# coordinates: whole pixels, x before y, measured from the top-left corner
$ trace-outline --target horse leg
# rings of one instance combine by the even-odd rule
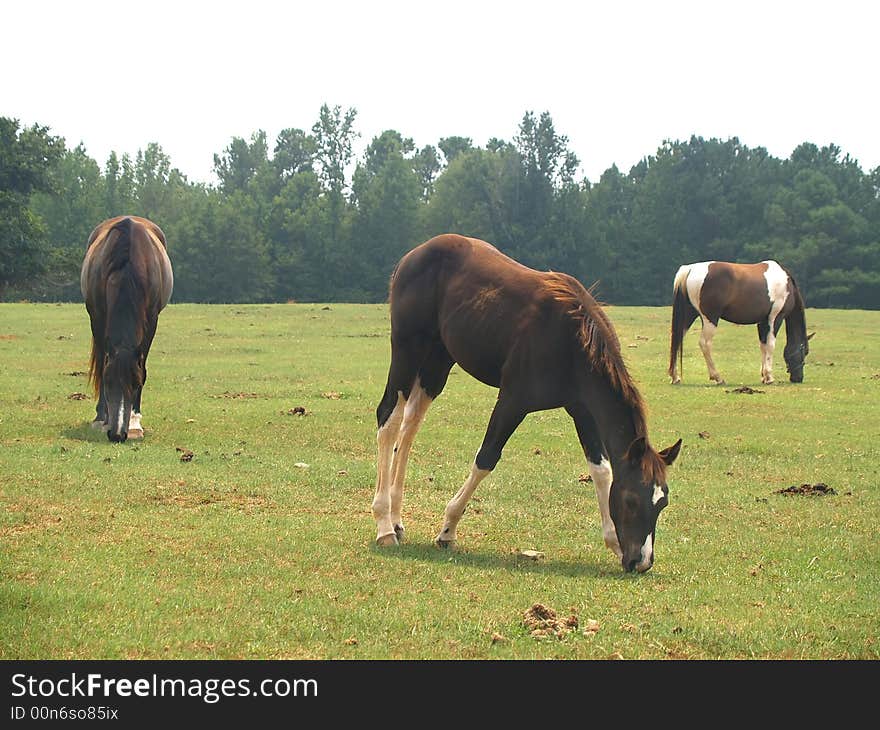
[[[142,439],[144,436],[144,431],[142,426],[141,401],[142,391],[147,379],[147,371],[146,364],[147,358],[156,330],[156,320],[152,320],[148,325],[144,341],[142,345],[144,349],[142,368],[142,383],[135,391],[133,398],[132,412],[130,417],[128,433],[128,439]]]
[[[444,516],[444,524],[435,541],[439,547],[449,547],[456,539],[456,528],[472,496],[480,482],[494,469],[509,438],[525,417],[526,412],[516,398],[506,398],[501,391],[492,413],[482,445],[474,461],[470,474],[463,485],[447,505]]]
[[[392,343],[392,358],[385,390],[377,410],[377,474],[376,489],[371,508],[377,527],[376,543],[382,547],[399,544],[391,515],[392,507],[391,488],[394,453],[399,439],[408,397],[418,374],[424,351],[419,345]],[[411,421],[421,409],[413,407],[411,411]]]
[[[409,455],[415,437],[433,400],[440,394],[445,386],[453,361],[443,345],[438,342],[434,346],[426,361],[422,366],[406,401],[398,438],[393,450],[390,490],[391,508],[391,519],[397,539],[402,539],[404,528],[401,513],[405,477]]]
[[[133,399],[132,411],[129,422],[128,435],[128,439],[142,439],[144,435],[141,419],[141,396],[144,385],[140,385],[135,391]]]
[[[95,419],[91,423],[91,427],[94,429],[106,429],[109,418],[107,411],[107,401],[102,388],[101,388],[99,393]]]
[[[705,359],[709,374],[709,379],[723,386],[725,382],[716,368],[712,356],[712,340],[717,329],[717,324],[710,321],[704,317],[699,341],[699,345]]]
[[[622,558],[623,554],[617,537],[616,528],[610,514],[610,491],[613,478],[612,468],[604,448],[597,425],[591,413],[583,404],[567,405],[566,410],[573,419],[579,439],[588,462],[588,469],[595,487],[602,524],[603,538],[606,545],[618,558]]]
[[[105,355],[103,345],[102,323],[97,316],[93,316],[90,311],[90,323],[92,338],[91,371],[96,383],[101,383],[100,372],[99,368],[103,368]],[[107,402],[103,386],[98,388],[98,401],[96,405],[96,414],[94,419],[90,424],[93,429],[106,429],[105,425],[109,420],[109,415],[107,411]]]
[[[757,325],[761,354],[761,381],[764,385],[773,383],[772,370],[772,355],[775,344],[775,336],[771,333],[769,323],[760,321]]]
[[[762,384],[773,384],[772,366],[773,354],[775,349],[776,337],[783,321],[778,315],[786,300],[783,299],[773,303],[767,322],[758,322],[758,332],[761,343],[762,361]]]

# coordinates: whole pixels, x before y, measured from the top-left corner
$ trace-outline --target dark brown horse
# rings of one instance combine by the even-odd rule
[[[793,276],[775,261],[768,260],[757,264],[746,264],[711,261],[680,266],[674,280],[669,373],[674,385],[681,381],[679,369],[682,357],[684,335],[697,317],[701,318],[702,328],[699,344],[707,365],[710,380],[725,384],[712,359],[712,340],[720,319],[739,324],[757,324],[762,357],[761,378],[764,384],[773,383],[772,362],[777,334],[784,320],[786,324],[786,343],[784,355],[791,382],[803,382],[804,361],[809,350],[805,319],[804,302]]]
[[[92,335],[90,375],[98,401],[93,426],[106,428],[109,440],[117,442],[143,437],[141,418],[141,394],[146,378],[146,360],[156,331],[159,312],[167,305],[173,289],[173,276],[164,234],[156,224],[144,218],[127,216],[108,219],[97,226],[90,235],[81,271],[81,289],[90,318]]]
[[[617,555],[626,571],[647,571],[653,564],[656,521],[668,498],[666,467],[676,459],[682,441],[659,453],[649,444],[644,403],[625,367],[616,334],[600,306],[579,282],[567,274],[538,272],[515,262],[484,241],[449,234],[436,237],[408,252],[397,265],[390,282],[391,362],[385,392],[377,410],[378,474],[372,510],[377,523],[377,544],[395,545],[404,533],[401,511],[406,465],[412,442],[431,402],[441,393],[454,363],[482,382],[500,389],[488,428],[467,480],[446,508],[443,526],[435,542],[446,547],[455,541],[457,524],[478,484],[495,468],[508,439],[529,412],[563,407],[573,419],[597,492],[605,542]]]

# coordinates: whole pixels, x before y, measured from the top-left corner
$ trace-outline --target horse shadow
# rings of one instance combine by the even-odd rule
[[[607,566],[583,561],[550,559],[530,560],[513,553],[484,552],[462,548],[444,549],[438,547],[434,544],[404,543],[395,548],[383,548],[373,545],[372,551],[384,558],[435,564],[448,563],[484,571],[495,571],[502,570],[512,573],[549,574],[572,578],[594,578],[626,580],[638,577],[637,573],[625,573],[619,569],[611,569]]]
[[[95,443],[106,443],[108,440],[105,431],[96,428],[92,428],[90,420],[79,425],[67,428],[62,431],[60,435],[67,439]]]

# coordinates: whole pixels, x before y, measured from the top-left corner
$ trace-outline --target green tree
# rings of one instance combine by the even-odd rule
[[[44,271],[47,265],[44,228],[36,214],[29,207],[31,194],[37,191],[49,191],[52,184],[50,171],[65,150],[63,139],[50,135],[48,127],[36,125],[21,130],[18,120],[0,116],[0,299],[10,286],[27,283]]]
[[[422,198],[424,202],[428,201],[433,193],[435,180],[441,169],[441,166],[437,150],[433,145],[426,145],[413,157],[413,168],[419,180],[422,192]]]
[[[257,206],[251,198],[241,191],[225,196],[218,192],[204,188],[190,188],[190,194],[183,199],[184,213],[162,226],[169,240],[170,253],[175,269],[175,300],[213,303],[266,301],[271,298],[274,284],[268,245],[257,223]]]
[[[227,194],[247,190],[260,171],[264,170],[268,165],[268,146],[266,133],[262,129],[252,134],[250,142],[240,137],[234,137],[223,153],[214,155],[214,171],[220,182],[220,189]]]
[[[53,192],[34,192],[30,207],[45,223],[48,246],[48,261],[46,270],[29,291],[36,299],[60,299],[68,301],[81,301],[79,277],[88,237],[95,225],[108,216],[105,204],[104,179],[98,165],[86,152],[81,144],[72,150],[66,150],[50,171]]]
[[[459,136],[451,136],[443,138],[439,141],[438,145],[446,160],[447,165],[452,163],[459,155],[474,148],[472,138]]]
[[[120,159],[115,152],[111,152],[105,165],[104,172],[104,214],[106,219],[118,215],[124,215],[135,208],[135,190],[134,167],[128,154],[123,154]]]
[[[349,263],[351,280],[356,280],[358,285],[349,289],[349,296],[356,299],[383,300],[387,294],[388,278],[398,259],[418,241],[419,209],[422,201],[424,181],[416,171],[413,157],[406,157],[414,152],[413,141],[389,129],[373,139],[366,151],[363,163],[358,165],[353,175],[352,194],[355,210],[353,214],[352,239],[353,262]]]

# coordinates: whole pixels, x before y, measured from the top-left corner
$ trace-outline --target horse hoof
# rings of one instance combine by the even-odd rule
[[[680,378],[678,378],[671,381],[672,386],[673,385],[678,385],[682,382]]]
[[[144,439],[144,431],[141,429],[130,429],[128,432],[128,440],[135,439]]]
[[[398,539],[396,533],[392,533],[378,537],[377,536],[376,542],[377,546],[382,547],[386,547],[395,546],[399,544]]]
[[[727,384],[725,380],[723,379],[718,379],[717,378],[716,383],[718,386],[726,386]]]
[[[394,529],[395,535],[399,543],[401,540],[402,542],[405,531],[405,527],[401,524],[395,524]]]
[[[449,549],[454,546],[455,542],[454,540],[444,540],[440,538],[435,539],[435,543],[439,548],[444,549]]]

